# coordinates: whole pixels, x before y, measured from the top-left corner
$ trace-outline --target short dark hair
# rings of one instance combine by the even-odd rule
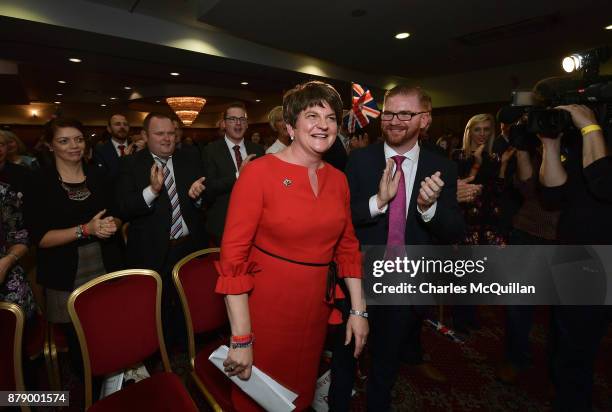
[[[145,118],[143,122],[143,130],[148,133],[150,123],[153,118],[166,119],[171,120],[173,119],[169,116],[165,114],[157,112],[150,112]]]
[[[387,99],[398,95],[411,96],[415,96],[418,98],[419,102],[424,109],[430,111],[432,108],[432,99],[422,88],[418,86],[398,85],[387,91],[384,96],[385,103]]]
[[[108,126],[112,125],[111,124],[111,121],[113,117],[118,115],[124,117],[127,121],[127,116],[123,113],[116,112],[118,113],[114,113],[109,116],[107,122]]]
[[[327,103],[335,113],[337,125],[341,124],[343,107],[341,97],[334,87],[327,83],[319,81],[309,81],[296,86],[284,94],[283,101],[283,115],[285,122],[295,128],[299,114],[304,110],[310,107],[317,106],[323,107],[324,103]]]
[[[246,107],[244,103],[239,101],[235,101],[237,102],[233,102],[228,105],[223,112],[221,121],[222,120],[225,120],[228,110],[232,108],[239,108],[246,112]]]
[[[47,143],[51,143],[55,134],[59,128],[71,127],[76,129],[80,131],[83,135],[85,137],[84,127],[80,121],[76,119],[67,117],[58,117],[45,124],[44,139]]]

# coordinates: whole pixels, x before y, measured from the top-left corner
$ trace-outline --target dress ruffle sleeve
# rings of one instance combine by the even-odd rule
[[[338,278],[344,278],[348,277],[357,278],[362,278],[362,255],[360,251],[359,242],[356,237],[352,221],[350,203],[350,193],[346,182],[345,189],[345,225],[344,230],[339,240],[337,245],[334,259],[338,266]]]
[[[226,262],[216,261],[215,266],[219,276],[217,280],[215,291],[220,294],[230,295],[234,295],[246,293],[253,289],[254,285],[253,275],[259,271],[256,262],[246,262],[235,265]]]
[[[253,289],[254,285],[253,275],[259,271],[256,263],[249,260],[249,253],[252,246],[254,237],[258,227],[262,211],[263,197],[260,174],[257,169],[255,162],[246,166],[234,186],[230,199],[221,247],[220,260],[214,263],[219,276],[215,290],[218,294],[233,295],[246,293]],[[249,207],[243,206],[249,203]]]

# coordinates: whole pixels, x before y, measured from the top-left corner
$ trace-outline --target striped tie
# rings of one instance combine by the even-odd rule
[[[170,239],[177,239],[183,236],[182,222],[182,218],[176,186],[174,179],[167,165],[167,161],[158,158],[157,160],[161,163],[164,177],[164,182],[171,205],[172,215],[170,235]]]

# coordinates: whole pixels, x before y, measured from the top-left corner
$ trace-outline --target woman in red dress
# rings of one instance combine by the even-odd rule
[[[293,143],[281,152],[264,156],[245,167],[232,192],[221,248],[221,258],[217,265],[219,276],[216,291],[225,295],[232,332],[232,342],[224,370],[231,376],[236,375],[243,379],[249,379],[253,364],[299,396],[295,402],[297,412],[308,408],[313,398],[319,362],[325,339],[328,321],[333,318],[331,305],[326,299],[328,263],[335,260],[338,268],[338,277],[344,278],[353,306],[347,324],[347,344],[355,337],[355,357],[359,355],[365,343],[368,332],[367,316],[361,282],[361,256],[351,220],[349,190],[345,175],[322,161],[322,156],[334,143],[343,108],[340,97],[334,88],[322,82],[309,82],[296,87],[284,95],[283,114]],[[232,400],[237,411],[262,410],[250,398],[235,387],[232,393]]]

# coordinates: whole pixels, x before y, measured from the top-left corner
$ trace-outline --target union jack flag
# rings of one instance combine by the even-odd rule
[[[364,88],[360,85],[352,82],[352,106],[345,118],[345,120],[349,133],[353,134],[357,127],[363,129],[370,122],[369,118],[377,118],[380,114],[376,103],[369,89]]]

